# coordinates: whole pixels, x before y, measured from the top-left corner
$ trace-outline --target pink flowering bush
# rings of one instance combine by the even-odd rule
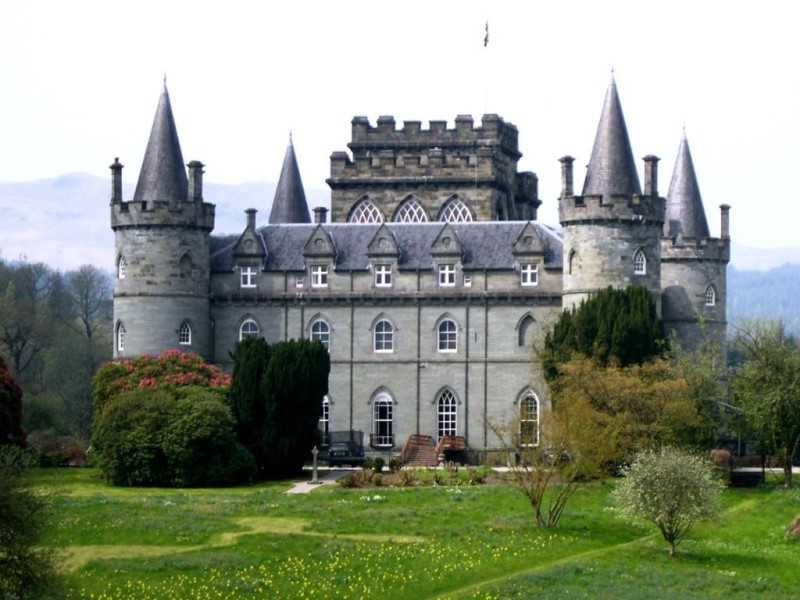
[[[173,349],[163,352],[155,357],[146,355],[129,359],[122,359],[105,363],[96,373],[93,380],[93,394],[96,417],[111,399],[125,392],[138,388],[144,388],[197,386],[216,389],[223,395],[227,395],[230,384],[230,376],[217,367],[207,363],[197,354],[181,352]]]

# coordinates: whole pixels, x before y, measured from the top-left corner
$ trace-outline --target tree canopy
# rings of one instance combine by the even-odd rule
[[[800,348],[796,340],[788,334],[781,324],[772,322],[757,322],[739,330],[733,343],[743,356],[743,362],[733,369],[731,384],[733,402],[741,408],[757,435],[763,451],[777,452],[780,456],[784,471],[786,486],[792,486],[792,463],[800,448]]]
[[[593,295],[578,306],[563,312],[551,332],[546,335],[544,351],[542,359],[545,376],[551,382],[558,374],[558,365],[569,361],[575,353],[593,359],[601,368],[613,363],[623,366],[643,363],[653,357],[662,355],[666,347],[662,324],[657,315],[654,299],[644,287],[630,286],[623,289],[607,288]]]
[[[24,446],[26,436],[22,426],[22,391],[19,385],[10,372],[1,355],[0,356],[0,445],[13,445]]]
[[[330,370],[330,358],[323,344],[306,340],[292,340],[269,345],[262,339],[249,338],[239,342],[232,353],[234,368],[231,387],[231,406],[237,422],[237,433],[241,442],[252,452],[262,478],[280,478],[298,474],[317,440],[317,426],[323,399],[328,390],[328,378]]]

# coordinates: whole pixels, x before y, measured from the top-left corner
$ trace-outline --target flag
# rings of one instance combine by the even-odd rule
[[[484,46],[485,48],[488,44],[489,40],[489,31],[488,20],[487,20],[485,25],[485,29]]]

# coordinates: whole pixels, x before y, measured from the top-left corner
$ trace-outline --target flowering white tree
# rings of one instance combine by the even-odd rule
[[[623,470],[624,478],[613,493],[620,516],[633,521],[645,521],[655,524],[669,545],[670,556],[675,556],[675,547],[689,532],[696,522],[713,518],[718,514],[720,496],[724,485],[715,475],[712,466],[708,460],[673,447],[666,447],[659,450],[647,451],[638,454],[630,466]]]

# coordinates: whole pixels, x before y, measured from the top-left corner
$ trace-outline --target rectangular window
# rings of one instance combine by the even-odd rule
[[[466,287],[471,287],[472,285],[472,276],[470,275],[466,275],[466,273],[463,277],[463,285]]]
[[[257,271],[255,267],[241,267],[241,271],[240,287],[245,288],[251,288],[256,287],[255,279]]]
[[[311,268],[311,283],[312,287],[328,287],[328,265],[313,265]]]
[[[529,263],[521,265],[520,269],[521,285],[524,286],[538,286],[538,264],[531,264]]]
[[[304,277],[302,276],[296,276],[295,280],[295,284],[296,288],[302,288],[304,285]]]
[[[391,287],[392,283],[392,269],[391,265],[375,265],[375,287]]]
[[[438,268],[439,282],[439,286],[446,287],[455,286],[456,269],[455,264],[440,264]]]

